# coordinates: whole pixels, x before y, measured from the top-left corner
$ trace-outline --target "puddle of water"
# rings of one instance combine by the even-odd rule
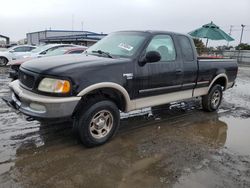
[[[0,174],[2,174],[9,171],[12,166],[14,166],[15,163],[13,162],[8,162],[1,164],[0,169]]]
[[[225,145],[227,147],[234,152],[236,152],[240,154],[241,155],[250,155],[250,118],[246,119],[237,118],[233,117],[221,117],[220,120],[224,121],[227,125],[228,128],[227,133],[227,137]]]
[[[217,187],[214,185],[218,184],[216,185],[222,184],[219,182],[221,182],[220,178],[212,171],[208,169],[206,170],[200,171],[196,173],[191,173],[186,176],[181,176],[176,184],[174,184],[173,188],[202,188],[213,187]],[[217,186],[219,187],[221,186]]]

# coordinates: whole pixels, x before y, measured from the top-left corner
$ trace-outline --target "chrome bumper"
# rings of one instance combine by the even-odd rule
[[[12,91],[11,99],[12,100],[8,102],[11,103],[11,106],[22,112],[24,114],[32,117],[35,119],[49,119],[69,117],[71,116],[76,106],[81,98],[82,97],[53,97],[36,94],[25,89],[21,87],[18,80],[17,80],[10,83],[9,86]]]

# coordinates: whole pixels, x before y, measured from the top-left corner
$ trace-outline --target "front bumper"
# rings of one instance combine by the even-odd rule
[[[20,86],[19,81],[20,80],[12,81],[9,85],[10,89],[12,90],[11,101],[8,101],[11,106],[20,111],[24,114],[39,120],[40,119],[54,119],[70,117],[75,109],[76,106],[81,98],[79,97],[53,97],[36,94],[25,89]]]

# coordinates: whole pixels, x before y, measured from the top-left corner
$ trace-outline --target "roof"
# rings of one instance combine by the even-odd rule
[[[158,34],[162,33],[167,34],[172,34],[183,35],[187,35],[183,33],[181,33],[170,31],[156,30],[124,30],[122,31],[116,31],[119,32],[136,32],[143,33]]]
[[[99,34],[95,33],[91,33],[89,34],[82,34],[74,35],[58,36],[48,37],[45,39],[40,39],[41,42],[47,42],[52,41],[50,42],[57,41],[97,41],[101,39],[105,36],[107,35],[105,34]]]
[[[26,34],[31,34],[45,32],[63,32],[61,33],[66,32],[79,33],[79,32],[87,34],[97,34],[97,33],[89,31],[83,31],[69,30],[40,30],[42,31],[37,31],[28,33]]]
[[[9,37],[5,36],[0,34],[1,39],[2,38],[6,38],[7,39],[8,38],[9,40]]]

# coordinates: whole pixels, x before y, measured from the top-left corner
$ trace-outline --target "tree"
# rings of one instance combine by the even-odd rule
[[[194,43],[197,50],[197,52],[200,56],[206,49],[206,48],[204,44],[201,39],[193,38]]]
[[[239,44],[237,47],[236,45],[236,50],[250,50],[250,45],[246,43],[243,43]]]

